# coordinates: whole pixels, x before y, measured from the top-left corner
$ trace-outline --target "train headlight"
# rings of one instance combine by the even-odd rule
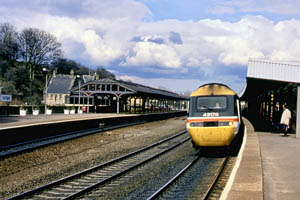
[[[220,121],[219,124],[219,126],[232,126],[233,124],[233,122],[229,121],[231,122],[225,121]]]
[[[203,127],[203,122],[194,122],[190,123],[190,126],[193,127]]]

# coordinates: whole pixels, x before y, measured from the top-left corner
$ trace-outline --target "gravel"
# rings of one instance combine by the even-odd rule
[[[108,190],[108,192],[99,192],[103,196],[98,195],[98,198],[92,198],[95,199],[122,199],[126,200],[139,199],[146,199],[149,197],[172,178],[180,171],[189,163],[196,157],[195,152],[190,141],[187,141],[186,143],[166,154],[157,159],[152,162],[146,164],[138,170],[132,172],[124,176],[133,176],[128,181],[118,185],[118,190]]]
[[[185,123],[186,117],[178,117],[160,121],[143,124],[99,133],[87,136],[77,139],[38,149],[34,151],[11,157],[0,160],[0,179],[1,187],[0,196],[1,200],[36,187],[40,185],[48,183],[63,177],[105,162],[114,158],[135,150],[167,137],[173,134],[185,129]]]

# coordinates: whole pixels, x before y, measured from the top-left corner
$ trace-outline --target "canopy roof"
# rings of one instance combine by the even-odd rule
[[[257,59],[250,58],[248,63],[247,82],[244,90],[241,95],[241,99],[246,100],[257,97],[260,93],[261,94],[265,93],[270,90],[274,90],[278,88],[286,85],[289,83],[293,83],[300,84],[300,63],[287,62],[277,61],[272,61]]]
[[[81,85],[81,89],[87,85],[118,85],[123,88],[129,93],[137,95],[149,96],[149,97],[153,96],[157,97],[182,100],[187,100],[188,98],[182,96],[176,93],[165,90],[154,88],[147,86],[135,83],[117,80],[114,80],[106,78],[104,79],[92,80]],[[79,84],[72,89],[73,94],[78,92],[78,88]],[[122,93],[119,91],[112,92],[114,91],[108,93]],[[95,91],[92,93],[101,93],[101,91]]]

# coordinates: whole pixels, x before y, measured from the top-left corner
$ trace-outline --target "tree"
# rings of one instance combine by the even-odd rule
[[[13,63],[18,57],[18,52],[17,33],[12,25],[11,25],[7,23],[2,23],[4,24],[0,24],[0,80],[4,80],[5,73],[6,73],[13,64]]]
[[[34,28],[25,28],[19,35],[18,39],[19,41],[21,58],[29,72],[29,79],[31,83],[34,79],[35,73],[38,67],[44,65],[49,65],[61,56],[62,52],[60,48],[61,44],[56,41],[56,37],[44,31]]]
[[[99,78],[108,78],[115,79],[115,75],[112,73],[108,71],[101,66],[100,66],[95,69],[89,69],[89,68],[78,63],[72,60],[69,60],[64,58],[60,58],[52,64],[51,68],[56,69],[58,74],[69,74],[71,70],[74,70],[74,73],[78,75],[85,75],[89,74],[90,75],[95,73],[96,72],[99,76]]]
[[[112,73],[108,71],[102,67],[97,67],[95,71],[99,76],[99,78],[105,78],[116,79],[115,75]]]
[[[52,64],[51,68],[56,69],[58,74],[69,74],[71,70],[72,69],[73,69],[75,74],[83,75],[84,74],[88,74],[89,70],[87,67],[85,67],[78,63],[72,60],[70,60],[63,58],[59,58],[53,63]]]
[[[4,24],[0,24],[0,57],[5,60],[16,60],[18,57],[18,51],[19,47],[18,46],[17,39],[18,35],[13,26],[7,23],[2,23]]]

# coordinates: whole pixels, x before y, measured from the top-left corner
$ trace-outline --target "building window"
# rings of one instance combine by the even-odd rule
[[[95,85],[89,85],[90,87],[90,91],[95,91]]]
[[[101,85],[96,85],[96,90],[99,90],[97,91],[101,90]]]
[[[125,88],[121,87],[119,87],[120,92],[121,91],[125,91]]]
[[[117,91],[117,85],[112,85],[112,91]]]
[[[87,91],[87,86],[83,86],[82,88],[81,86],[81,91]]]

